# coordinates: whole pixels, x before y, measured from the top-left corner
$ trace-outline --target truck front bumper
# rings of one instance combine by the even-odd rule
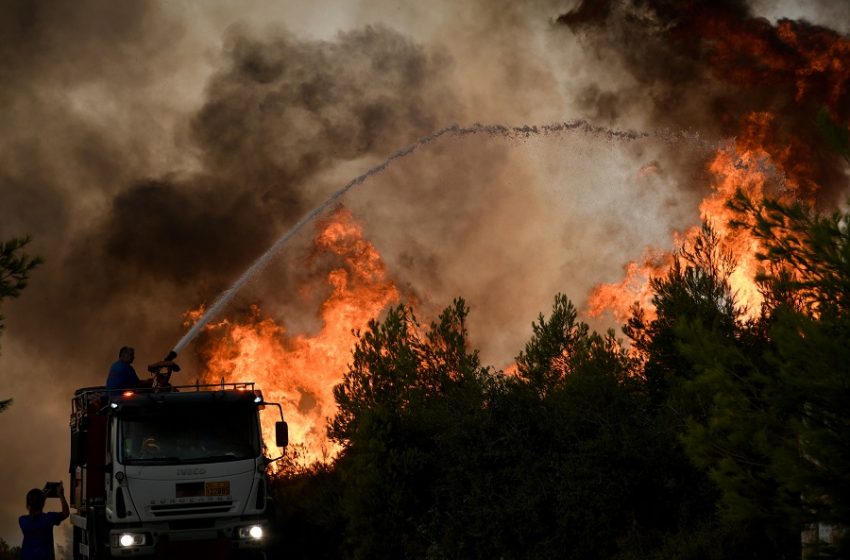
[[[176,524],[160,523],[128,527],[115,527],[110,530],[109,541],[110,551],[112,558],[124,558],[156,555],[160,557],[167,556],[181,557],[230,558],[233,552],[245,552],[260,553],[265,549],[268,538],[268,525],[266,521],[250,520],[231,520],[216,520],[214,526],[206,528],[186,528]],[[196,554],[208,549],[215,554]],[[191,553],[184,557],[183,553]],[[229,551],[229,555],[222,554]]]

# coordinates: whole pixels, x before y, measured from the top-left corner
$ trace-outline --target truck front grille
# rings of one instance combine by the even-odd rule
[[[185,503],[156,505],[150,506],[151,513],[155,516],[194,515],[195,514],[226,513],[232,508],[233,501],[221,501],[210,503]]]
[[[170,530],[186,530],[209,529],[215,527],[215,518],[202,518],[200,519],[184,519],[168,522],[168,526]]]

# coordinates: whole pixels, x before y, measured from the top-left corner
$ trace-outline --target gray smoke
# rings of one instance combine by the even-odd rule
[[[283,232],[328,195],[399,148],[452,122],[543,123],[581,118],[617,129],[689,129],[714,142],[727,134],[715,103],[737,99],[730,87],[713,79],[709,70],[669,47],[656,17],[643,26],[625,17],[611,21],[609,31],[574,31],[554,20],[572,7],[553,0],[518,3],[505,0],[404,6],[389,0],[308,5],[300,2],[190,3],[19,0],[2,3],[0,17],[0,239],[27,233],[34,235],[33,251],[46,259],[19,300],[4,304],[6,323],[0,358],[0,398],[15,397],[15,404],[0,416],[5,461],[0,469],[0,538],[19,543],[16,523],[27,488],[66,476],[68,405],[73,388],[102,383],[120,345],[136,345],[138,370],[161,357],[184,332],[181,313],[211,301]],[[426,319],[459,294],[472,305],[471,331],[486,360],[503,367],[521,348],[536,314],[547,310],[556,291],[566,291],[579,305],[593,284],[617,279],[623,262],[639,257],[645,245],[669,243],[669,230],[694,224],[698,200],[705,194],[704,151],[653,141],[625,146],[581,134],[547,139],[457,138],[434,144],[395,164],[344,201],[382,255],[398,285],[420,302],[419,315]],[[336,263],[331,259],[310,259],[310,231],[294,240],[224,313],[236,317],[253,302],[295,331],[314,328],[322,287],[305,297],[299,289]],[[645,63],[653,57],[665,60],[667,70]],[[700,94],[684,94],[677,81]],[[191,351],[183,372],[191,376]]]
[[[838,122],[845,123],[850,116],[850,90],[847,86],[848,72],[842,65],[814,64],[815,58],[831,59],[831,44],[843,45],[836,50],[847,49],[847,32],[811,23],[808,19],[769,21],[755,11],[766,8],[762,2],[752,6],[745,0],[718,2],[708,0],[674,3],[663,0],[626,0],[601,2],[585,1],[560,16],[557,21],[581,36],[600,62],[621,65],[631,78],[631,86],[601,90],[597,84],[590,84],[584,101],[600,110],[599,117],[616,118],[639,103],[652,121],[677,128],[689,124],[706,134],[730,137],[741,135],[751,114],[770,113],[771,119],[763,144],[787,176],[800,184],[798,195],[829,209],[842,201],[847,185],[845,162],[825,148],[815,125],[819,111],[827,109]],[[840,28],[850,11],[833,7],[823,12],[839,19],[833,23]],[[820,6],[812,4],[804,14],[818,16]],[[684,171],[693,165],[678,165]],[[773,10],[773,17],[784,15]]]
[[[3,208],[2,237],[29,232],[37,239],[32,249],[46,258],[23,298],[7,305],[9,329],[3,343],[1,394],[15,397],[15,405],[0,419],[9,458],[6,462],[2,537],[16,543],[14,520],[26,489],[64,475],[67,407],[73,387],[101,384],[119,345],[137,345],[139,370],[165,352],[182,330],[181,313],[209,301],[279,234],[337,186],[322,174],[341,164],[377,157],[451,119],[449,109],[455,105],[444,73],[449,59],[382,25],[369,26],[339,34],[331,40],[304,39],[280,28],[259,35],[238,26],[228,29],[195,109],[180,111],[185,100],[157,98],[184,66],[192,66],[180,50],[191,46],[182,22],[153,4],[136,3],[124,7],[96,2],[73,6],[23,2],[4,7],[0,51],[5,61],[1,92],[4,129],[0,159]],[[307,252],[295,249],[235,307],[264,299],[285,299],[304,278],[298,263]],[[14,426],[30,417],[38,434],[21,439]],[[315,308],[300,311],[314,316]]]

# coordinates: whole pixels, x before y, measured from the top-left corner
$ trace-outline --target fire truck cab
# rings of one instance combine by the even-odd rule
[[[263,557],[268,534],[268,466],[273,460],[266,457],[258,411],[269,405],[278,407],[281,420],[276,423],[276,446],[287,446],[287,428],[279,403],[266,403],[252,382],[211,385],[195,385],[156,390],[108,391],[104,386],[78,389],[72,399],[70,479],[74,559],[91,559],[141,557],[214,558]]]

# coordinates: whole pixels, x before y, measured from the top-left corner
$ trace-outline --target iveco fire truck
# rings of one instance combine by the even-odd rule
[[[74,559],[145,557],[210,558],[263,557],[268,531],[268,490],[267,469],[270,462],[263,440],[258,411],[268,406],[276,406],[281,418],[276,424],[276,446],[287,446],[287,429],[279,403],[267,403],[253,382],[221,384],[110,391],[103,387],[77,389],[72,401],[71,428],[71,494]]]

